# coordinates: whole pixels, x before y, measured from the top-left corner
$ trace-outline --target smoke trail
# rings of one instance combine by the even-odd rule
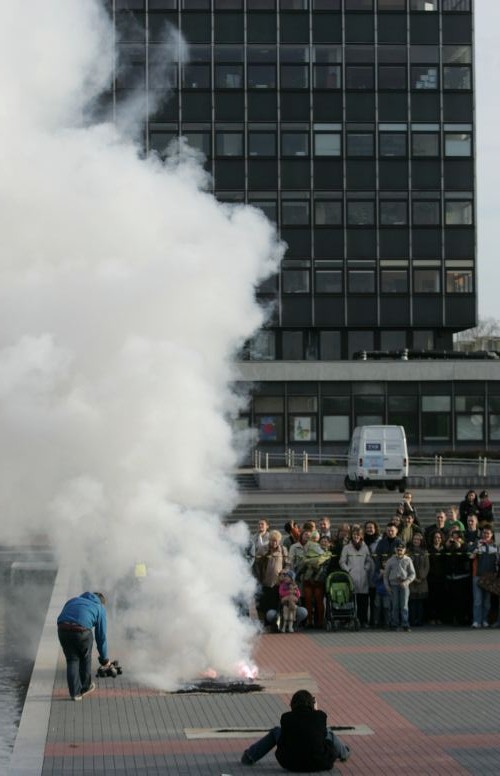
[[[103,584],[128,600],[123,626],[140,634],[141,665],[155,662],[155,682],[166,687],[209,666],[227,673],[249,656],[253,633],[250,625],[236,616],[232,597],[251,594],[252,584],[240,553],[245,531],[221,531],[218,517],[233,505],[236,495],[230,474],[237,461],[230,425],[240,403],[229,387],[234,375],[232,353],[262,322],[262,313],[254,300],[254,285],[274,269],[281,253],[273,229],[258,210],[221,205],[204,190],[205,176],[195,157],[182,150],[165,164],[155,157],[144,159],[139,146],[110,123],[87,124],[89,109],[110,82],[113,57],[111,24],[96,0],[32,0],[22,4],[1,0],[0,59],[1,258],[0,309],[0,504],[4,535],[11,538],[48,533],[63,561],[88,575],[96,589]],[[150,572],[134,590],[133,568],[140,561]]]

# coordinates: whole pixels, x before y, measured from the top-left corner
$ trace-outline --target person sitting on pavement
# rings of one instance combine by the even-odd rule
[[[107,651],[107,622],[105,605],[106,601],[105,596],[99,592],[86,592],[67,601],[57,619],[58,637],[66,659],[67,669],[66,675],[70,697],[75,701],[80,701],[86,695],[95,690],[95,685],[92,681],[92,663],[93,633],[94,630],[100,665],[105,668],[109,667],[110,663]]]
[[[292,697],[290,703],[291,711],[285,713],[281,716],[280,725],[271,729],[265,736],[246,749],[241,759],[242,764],[252,766],[276,747],[276,758],[281,767],[292,772],[305,773],[332,770],[336,759],[346,763],[351,754],[348,746],[343,743],[327,725],[327,716],[325,712],[318,710],[316,700],[308,690],[299,690]]]
[[[342,550],[340,561],[340,568],[349,574],[353,584],[356,601],[357,614],[361,627],[369,628],[368,617],[369,591],[370,582],[373,576],[374,564],[368,547],[363,539],[363,532],[360,525],[352,525],[351,540]]]
[[[406,556],[406,546],[399,538],[394,545],[395,554],[387,561],[384,571],[384,582],[388,591],[391,595],[392,601],[392,628],[399,631],[402,627],[406,632],[410,632],[409,619],[409,589],[411,584],[416,578],[415,570],[411,558]]]

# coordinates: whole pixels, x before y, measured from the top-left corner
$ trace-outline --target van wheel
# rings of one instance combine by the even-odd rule
[[[356,489],[356,485],[355,481],[352,480],[346,475],[344,482],[344,483],[346,490],[350,491],[354,491]]]
[[[404,493],[407,489],[407,483],[405,477],[404,479],[400,481],[399,485],[399,489],[398,487],[400,493]]]
[[[396,483],[392,482],[386,482],[386,486],[389,491],[394,491],[396,488]]]

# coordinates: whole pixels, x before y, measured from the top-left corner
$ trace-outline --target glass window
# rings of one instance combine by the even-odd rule
[[[380,346],[381,350],[396,351],[406,349],[406,332],[399,330],[387,330],[385,331],[381,331],[380,336]]]
[[[275,360],[276,356],[275,339],[275,331],[260,330],[250,341],[249,346],[249,352],[250,360]]]
[[[350,157],[358,156],[367,157],[365,156],[372,157],[374,154],[374,137],[372,133],[348,132],[347,135],[347,152]]]
[[[318,401],[316,396],[312,395],[313,396],[290,396],[288,400],[288,409],[289,413],[295,413],[293,414],[302,413],[308,414],[317,413]]]
[[[317,419],[315,415],[304,415],[302,416],[295,416],[289,417],[289,437],[291,442],[315,442],[317,438]]]
[[[258,88],[263,89],[276,87],[276,69],[275,65],[269,64],[249,64],[247,70],[247,82],[248,88]]]
[[[215,8],[219,10],[221,9],[226,10],[241,10],[243,7],[243,0],[215,0]]]
[[[248,150],[250,156],[276,156],[276,133],[272,132],[256,132],[250,131],[248,134]]]
[[[466,225],[472,225],[473,221],[473,203],[470,201],[458,201],[450,200],[445,202],[445,221],[446,225],[457,225],[461,226]]]
[[[254,411],[259,414],[271,413],[276,414],[284,412],[284,399],[279,396],[254,396]]]
[[[437,67],[434,67],[411,65],[411,88],[418,90],[438,90],[438,71]]]
[[[345,11],[371,11],[373,8],[373,0],[345,0]]]
[[[471,416],[463,415],[456,415],[456,435],[457,441],[470,441],[474,440],[478,441],[483,440],[484,434],[484,414],[477,413]]]
[[[249,10],[275,10],[276,6],[276,0],[247,0],[247,5]]]
[[[320,351],[320,360],[340,360],[341,356],[341,343],[340,332],[336,331],[319,331]]]
[[[458,293],[473,293],[473,272],[470,270],[461,271],[457,270],[450,270],[446,272],[446,289],[447,293],[457,294]]]
[[[341,134],[333,132],[314,132],[314,152],[315,156],[341,156]]]
[[[443,68],[443,88],[453,90],[470,90],[472,87],[472,83],[471,66],[449,66],[445,65]]]
[[[422,413],[422,436],[425,441],[447,441],[450,437],[451,420],[449,414],[435,413]]]
[[[384,89],[393,90],[405,90],[407,86],[407,74],[406,67],[402,65],[380,65],[378,71],[378,87],[380,90]]]
[[[455,45],[445,45],[442,47],[443,57],[443,62],[451,64],[471,64],[472,60],[472,49],[470,45],[457,44]]]
[[[168,152],[168,147],[171,141],[178,138],[177,132],[151,132],[150,137],[150,151],[156,151],[160,156],[165,157]]]
[[[190,88],[209,89],[211,85],[210,70],[210,65],[206,64],[191,64],[183,67],[182,83],[184,88]]]
[[[408,293],[408,276],[406,270],[381,270],[381,289],[382,293]]]
[[[341,0],[313,0],[313,10],[341,11]]]
[[[410,63],[429,64],[439,64],[439,50],[438,46],[430,45],[411,45],[410,50]]]
[[[282,202],[282,224],[287,226],[292,225],[308,225],[310,221],[309,202],[305,200],[298,201],[292,200],[286,200]]]
[[[413,330],[413,348],[419,350],[434,350],[434,332],[430,330]]]
[[[412,154],[416,157],[435,157],[439,156],[439,134],[432,132],[412,132]]]
[[[387,157],[405,157],[407,154],[407,134],[404,132],[380,132],[379,137],[379,150],[380,156]]]
[[[348,358],[352,358],[354,353],[365,350],[370,351],[374,349],[374,336],[372,331],[362,330],[359,331],[353,330],[348,332]]]
[[[451,411],[451,397],[446,395],[422,395],[422,412],[436,412]]]
[[[374,225],[375,219],[375,205],[373,201],[353,201],[355,200],[347,202],[347,219],[349,225],[364,226],[369,226]]]
[[[440,293],[440,271],[437,269],[416,269],[414,272],[414,293]]]
[[[183,133],[189,145],[194,148],[202,152],[207,157],[211,155],[211,137],[210,132],[186,132]]]
[[[216,132],[216,154],[219,156],[243,156],[243,132]]]
[[[469,132],[459,132],[455,133],[447,132],[445,135],[445,156],[450,157],[470,157],[472,154],[472,134]]]
[[[346,67],[346,89],[367,90],[372,90],[374,87],[374,72],[372,66],[350,65]]]
[[[443,11],[448,12],[470,12],[471,8],[471,0],[442,0],[442,7]]]
[[[383,226],[401,226],[407,224],[407,203],[404,201],[384,201],[380,201],[380,224]]]
[[[410,10],[415,11],[427,11],[434,12],[438,11],[438,0],[410,0]]]
[[[402,11],[406,10],[406,4],[407,0],[378,0],[378,11]]]
[[[231,64],[229,65],[216,65],[215,74],[216,87],[223,89],[241,89],[243,85],[243,65],[235,64]]]
[[[281,138],[281,145],[282,143],[281,151],[283,156],[307,156],[309,147],[309,136],[307,132],[283,132]]]
[[[315,276],[315,283],[317,293],[336,294],[340,294],[343,290],[343,282],[342,271],[324,270],[326,271],[316,271]]]
[[[283,293],[287,294],[308,293],[310,289],[309,278],[309,272],[306,270],[283,270],[282,274],[283,286]]]
[[[342,204],[340,201],[324,200],[315,200],[315,222],[316,226],[342,226]]]
[[[304,356],[303,339],[303,335],[302,331],[290,331],[284,330],[282,333],[282,360],[302,360]]]
[[[277,222],[277,206],[275,200],[251,200],[249,204],[262,210],[265,214],[267,218],[271,221],[275,223]]]
[[[418,200],[413,202],[412,206],[413,216],[413,224],[417,226],[431,226],[440,224],[440,201],[422,201]]]
[[[309,69],[307,65],[284,65],[282,64],[280,69],[281,79],[281,88],[286,89],[304,89],[309,87]]]
[[[259,442],[283,442],[283,415],[268,415],[260,416],[256,415],[256,422]]]
[[[349,293],[375,293],[375,274],[373,270],[366,271],[350,270],[348,274]]]
[[[315,64],[313,73],[314,75],[314,89],[342,89],[341,69],[341,65],[331,65]]]
[[[308,0],[280,0],[279,5],[281,10],[294,10],[298,11],[303,10],[308,10],[309,6]]]
[[[350,415],[339,415],[337,416],[323,416],[323,442],[333,441],[350,441]]]

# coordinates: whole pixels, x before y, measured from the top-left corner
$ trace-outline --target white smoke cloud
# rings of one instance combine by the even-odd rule
[[[22,4],[1,0],[2,24],[0,31],[0,201],[0,450],[0,504],[3,536],[11,539],[48,533],[63,562],[88,575],[94,589],[104,585],[128,597],[127,610],[118,607],[124,625],[138,637],[127,648],[136,665],[156,665],[151,681],[166,688],[210,666],[229,674],[240,660],[249,660],[254,630],[234,612],[233,596],[249,597],[253,586],[240,551],[246,535],[243,529],[221,530],[219,517],[232,507],[236,497],[231,475],[237,460],[229,423],[240,403],[229,387],[235,375],[231,356],[262,322],[262,312],[254,300],[254,286],[274,269],[281,253],[274,231],[259,210],[218,204],[204,189],[207,179],[195,156],[182,149],[165,164],[155,157],[144,159],[139,147],[112,124],[86,125],[89,106],[110,82],[113,58],[111,25],[97,0],[28,0]],[[147,564],[148,574],[139,584],[132,573],[138,562]]]

